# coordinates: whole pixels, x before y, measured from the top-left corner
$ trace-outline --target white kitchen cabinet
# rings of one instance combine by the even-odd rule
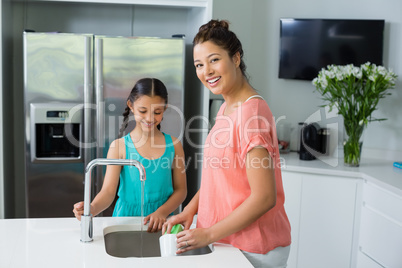
[[[297,268],[297,258],[298,240],[300,217],[301,193],[301,189],[302,181],[301,177],[298,173],[288,172],[283,172],[282,170],[283,185],[285,193],[285,202],[284,206],[290,222],[291,226],[291,233],[292,241],[290,253],[288,261],[288,268]]]
[[[356,211],[359,211],[358,203],[361,180],[354,178],[291,172],[283,171],[283,176],[285,195],[285,208],[288,214],[292,227],[292,243],[288,266],[290,268],[302,268],[327,267],[325,268],[353,267],[355,262],[356,242],[357,215]]]
[[[355,179],[321,175],[308,175],[303,175],[301,206],[300,226],[298,259],[298,267],[324,267],[329,268],[350,267],[352,259],[353,234],[355,221],[356,196],[359,180]]]
[[[363,253],[362,252],[358,252],[357,261],[357,267],[364,268],[385,268],[379,264],[369,257]]]
[[[105,4],[120,4],[137,5],[160,6],[171,7],[169,6],[184,7],[204,7],[208,6],[209,0],[173,0],[175,1],[169,0],[30,0],[30,2],[78,2],[82,3]],[[12,0],[15,2],[22,2],[25,0]]]
[[[363,206],[360,226],[359,255],[365,256],[381,267],[390,268],[402,268],[402,197],[388,191],[367,181],[363,188]],[[366,268],[367,266],[364,257],[358,258],[357,268]]]

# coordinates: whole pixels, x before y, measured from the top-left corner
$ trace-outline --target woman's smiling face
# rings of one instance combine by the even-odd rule
[[[204,85],[214,94],[225,94],[232,90],[237,81],[240,59],[239,53],[237,53],[232,57],[230,57],[227,51],[219,46],[210,41],[208,41],[195,45],[193,51],[194,60],[197,76]]]

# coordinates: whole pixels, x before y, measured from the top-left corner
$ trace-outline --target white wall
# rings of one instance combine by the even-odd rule
[[[279,19],[283,17],[314,18],[376,19],[385,19],[384,62],[385,66],[393,69],[399,77],[397,88],[391,91],[392,95],[380,101],[375,117],[388,119],[387,121],[370,123],[365,133],[363,155],[382,149],[390,150],[392,155],[402,156],[402,139],[398,138],[402,136],[402,46],[402,2],[398,0],[340,0],[336,1],[328,0],[269,0],[250,0],[240,10],[228,0],[214,0],[213,18],[227,18],[232,22],[232,28],[237,34],[243,43],[247,67],[251,83],[267,101],[276,119],[283,117],[296,128],[297,122],[303,122],[316,112],[323,103],[310,82],[306,81],[286,80],[278,78],[279,52]],[[291,148],[295,148],[294,142]]]

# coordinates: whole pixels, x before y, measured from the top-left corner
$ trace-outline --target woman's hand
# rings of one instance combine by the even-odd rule
[[[147,231],[151,233],[156,232],[162,229],[163,224],[166,222],[166,217],[157,211],[153,212],[155,213],[150,214],[144,218],[144,222],[143,223],[144,225],[148,223],[149,222]]]
[[[170,233],[173,226],[177,224],[181,224],[184,226],[184,230],[188,230],[192,224],[194,215],[191,215],[191,213],[186,213],[184,210],[182,213],[175,215],[169,218],[164,224],[162,230],[162,234],[164,234],[167,230],[167,233]]]
[[[80,222],[81,218],[82,214],[83,216],[84,210],[84,202],[82,201],[80,202],[79,202],[75,204],[74,204],[73,208],[73,212],[75,216]]]
[[[211,241],[209,229],[201,228],[197,228],[195,229],[187,230],[180,232],[176,235],[177,239],[177,247],[178,249],[176,253],[178,254],[191,250],[198,248],[204,247],[213,242],[214,241]]]

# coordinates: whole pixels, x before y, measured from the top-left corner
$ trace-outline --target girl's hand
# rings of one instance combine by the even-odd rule
[[[195,215],[192,215],[183,211],[182,213],[175,215],[169,218],[164,224],[162,230],[162,234],[164,234],[167,230],[167,233],[170,233],[173,226],[177,224],[181,224],[184,226],[184,230],[188,230],[190,228],[193,221],[193,216]]]
[[[166,221],[166,217],[163,215],[162,215],[156,211],[155,212],[145,217],[144,220],[143,224],[145,225],[146,224],[149,222],[147,231],[151,233],[160,231],[161,230],[163,225]]]
[[[202,228],[197,228],[195,229],[187,230],[180,232],[176,235],[177,239],[177,247],[178,249],[176,253],[178,254],[191,250],[198,248],[204,247],[213,242],[210,237],[210,233],[208,229]]]
[[[83,215],[84,211],[84,202],[82,201],[80,202],[79,202],[75,204],[74,204],[73,208],[73,212],[76,218],[80,221],[81,219],[81,215]]]
[[[75,204],[74,204],[73,208],[73,212],[76,218],[80,221],[81,221],[81,217],[84,213],[84,202],[82,201]],[[94,214],[93,215],[94,210],[92,204],[90,206],[90,211],[93,216]]]

